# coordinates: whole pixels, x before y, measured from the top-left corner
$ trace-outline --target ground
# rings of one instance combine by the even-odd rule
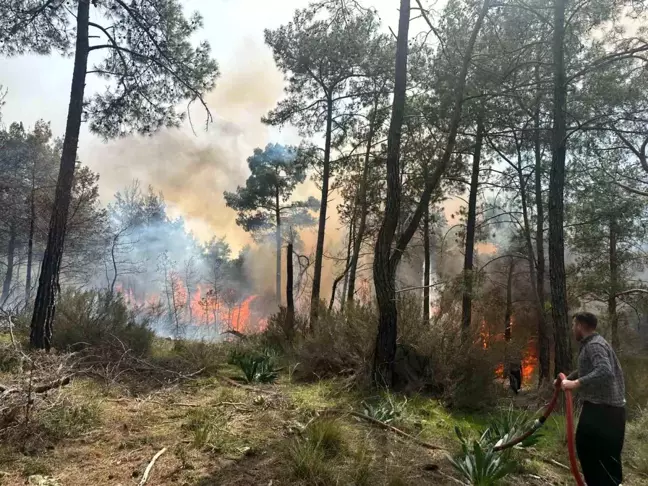
[[[225,364],[211,377],[193,377],[154,387],[116,380],[108,383],[89,377],[78,377],[68,385],[48,392],[47,406],[27,424],[18,424],[14,434],[0,436],[0,485],[38,484],[44,486],[137,485],[154,455],[165,448],[151,469],[148,485],[256,485],[269,486],[292,485],[449,485],[464,484],[446,457],[460,449],[453,429],[458,425],[469,434],[483,430],[492,413],[452,414],[434,400],[424,397],[387,397],[399,403],[399,415],[390,423],[409,434],[447,450],[430,450],[409,439],[343,412],[362,409],[362,402],[371,398],[351,389],[345,380],[322,380],[312,383],[294,383],[287,373],[274,385],[240,386],[240,373]],[[519,485],[569,485],[574,483],[561,465],[568,463],[563,431],[564,421],[557,417],[548,421],[538,444],[529,451],[515,451],[518,467],[502,484]],[[533,391],[525,391],[518,397],[507,397],[501,405],[520,407],[536,407]],[[628,468],[627,486],[648,484],[635,470]],[[9,379],[9,375],[0,373],[0,384]]]

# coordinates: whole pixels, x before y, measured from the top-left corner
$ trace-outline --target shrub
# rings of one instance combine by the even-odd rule
[[[124,347],[139,355],[149,354],[154,335],[148,326],[148,322],[144,321],[138,322],[137,316],[128,309],[123,299],[119,294],[115,295],[108,292],[88,291],[83,292],[69,290],[62,293],[57,309],[54,325],[53,346],[59,349],[65,349],[89,346],[113,346]]]
[[[76,403],[65,399],[63,402],[51,408],[45,410],[40,414],[38,419],[41,429],[51,438],[57,440],[68,438],[75,438],[96,427],[101,423],[101,411],[98,405],[94,403]]]
[[[294,373],[296,378],[306,379],[321,378],[355,374],[361,376],[368,376],[370,365],[370,359],[375,341],[377,317],[371,308],[355,305],[343,311],[330,313],[323,311],[318,320],[317,324],[312,331],[296,338],[294,348],[294,361],[301,363]]]
[[[627,459],[636,471],[644,476],[648,476],[648,409],[638,409],[636,413],[636,418],[632,421],[628,423],[627,440],[627,445],[624,449]]]
[[[203,370],[201,374],[207,376],[216,374],[221,365],[225,360],[225,352],[221,344],[198,341],[176,340],[168,355],[164,356],[162,360],[166,360],[165,366],[172,369],[180,368],[192,371]]]

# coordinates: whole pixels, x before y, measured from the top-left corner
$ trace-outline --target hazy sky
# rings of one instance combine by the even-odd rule
[[[209,40],[222,73],[214,92],[208,95],[208,102],[217,122],[207,133],[199,133],[196,138],[187,130],[162,133],[146,139],[138,137],[104,143],[82,128],[79,154],[82,161],[100,174],[101,197],[107,202],[114,193],[136,178],[163,191],[167,200],[176,213],[186,217],[191,228],[203,239],[215,233],[226,232],[232,240],[247,238],[235,224],[233,212],[223,209],[222,190],[231,190],[245,181],[246,174],[246,158],[255,146],[262,146],[269,142],[298,143],[299,139],[294,129],[277,130],[263,126],[259,119],[282,98],[283,81],[263,40],[263,28],[275,28],[291,19],[295,9],[307,6],[309,0],[184,0],[187,11],[199,10],[204,18],[204,28],[197,37]],[[0,57],[0,82],[8,91],[3,117],[4,122],[20,121],[30,127],[40,118],[50,121],[55,135],[62,136],[64,131],[72,70],[72,59],[59,57],[23,56],[9,59]],[[362,3],[377,9],[384,23],[395,29],[398,22],[398,0],[368,0]],[[102,88],[95,79],[89,78],[87,88],[89,92]],[[192,112],[196,125],[200,124],[202,113],[196,110]]]

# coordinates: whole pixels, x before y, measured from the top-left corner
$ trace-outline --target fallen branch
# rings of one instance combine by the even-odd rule
[[[167,448],[165,447],[155,454],[145,470],[141,480],[138,484],[138,486],[144,486],[148,480],[149,476],[154,465],[158,458],[167,451]]]
[[[327,414],[347,414],[362,419],[389,431],[408,439],[421,446],[427,449],[432,450],[446,451],[445,448],[423,441],[393,426],[379,420],[358,412],[348,410],[336,409],[326,409],[318,412],[318,413],[326,415]]]
[[[55,388],[59,388],[66,385],[70,383],[73,376],[73,374],[61,378],[52,382],[36,386],[31,389],[31,393],[44,393],[50,390]],[[29,393],[18,388],[10,388],[4,385],[0,384],[0,394],[1,392],[0,398],[3,398],[11,394],[20,392]]]
[[[71,374],[49,383],[37,386],[36,386],[31,390],[35,393],[43,393],[55,388],[59,388],[66,385],[70,383],[72,378],[75,375]]]

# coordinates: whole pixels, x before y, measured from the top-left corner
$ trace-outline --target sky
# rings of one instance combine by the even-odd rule
[[[299,144],[300,139],[295,129],[288,127],[280,130],[262,125],[259,119],[277,104],[283,94],[283,78],[274,65],[270,49],[264,43],[263,32],[265,28],[275,28],[290,21],[295,9],[307,6],[309,0],[184,0],[186,12],[199,11],[204,19],[204,27],[196,37],[201,40],[206,39],[211,45],[214,58],[219,62],[221,74],[214,91],[206,97],[216,121],[207,131],[194,134],[185,126],[183,130],[164,131],[149,138],[135,137],[114,141],[104,142],[82,127],[79,149],[80,160],[100,175],[100,194],[104,202],[109,202],[115,193],[137,178],[145,188],[150,184],[163,192],[173,215],[184,217],[190,229],[202,240],[225,234],[235,248],[242,246],[249,238],[236,226],[234,212],[224,207],[222,192],[243,184],[247,175],[246,159],[255,147],[273,143]],[[55,136],[63,137],[73,63],[69,57],[28,55],[12,58],[0,58],[0,82],[8,91],[3,116],[3,122],[21,121],[30,128],[39,119],[50,121]],[[398,0],[365,0],[362,5],[376,8],[383,22],[395,30],[398,22]],[[102,89],[99,80],[88,78],[86,93]],[[192,117],[197,128],[204,119],[204,112],[192,109]],[[299,189],[303,195],[315,189],[312,184]]]

